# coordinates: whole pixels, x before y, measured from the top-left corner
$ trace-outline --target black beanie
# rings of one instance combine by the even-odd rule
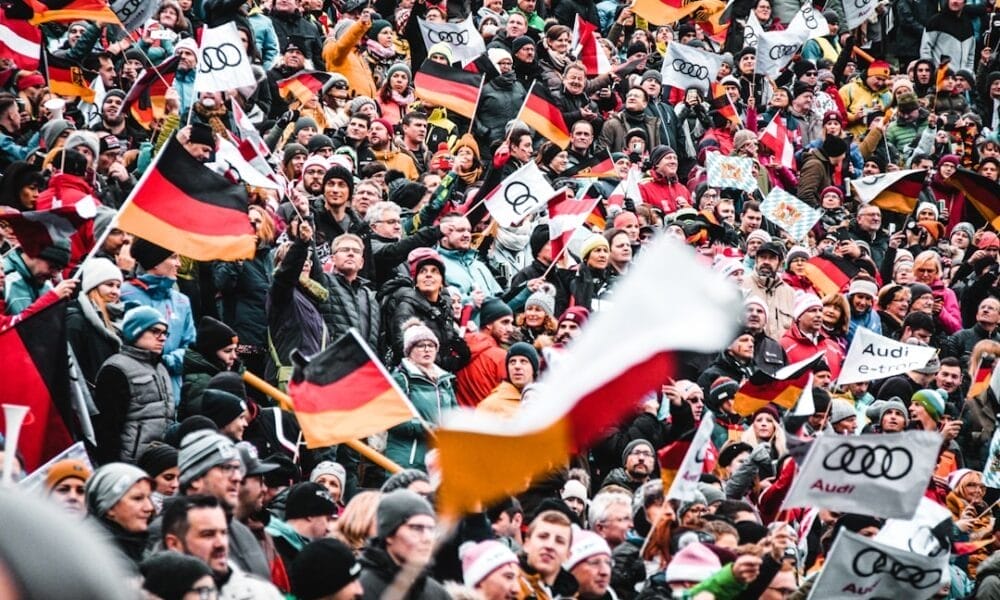
[[[333,149],[334,147],[332,140],[327,136],[323,134],[315,134],[310,139],[307,145],[307,148],[310,154],[315,153],[324,148],[329,148]]]
[[[400,184],[393,186],[389,195],[388,200],[397,204],[402,208],[412,210],[421,202],[427,190],[426,186],[418,182],[403,180]]]
[[[247,410],[246,402],[241,398],[227,392],[215,389],[207,389],[202,393],[201,406],[201,414],[209,419],[220,429],[232,422]]]
[[[847,143],[840,136],[829,135],[824,140],[822,146],[822,153],[828,157],[835,157],[845,155],[848,149]]]
[[[829,392],[821,388],[813,388],[812,390],[814,406],[814,414],[825,413],[828,411],[831,400]]]
[[[207,359],[214,362],[216,351],[238,342],[238,336],[234,330],[224,323],[210,316],[203,316],[197,326],[195,349]]]
[[[286,499],[285,512],[286,519],[304,518],[316,516],[333,515],[337,513],[338,509],[337,505],[330,495],[326,487],[318,483],[312,482],[302,482],[294,485],[290,488]]]
[[[550,241],[550,230],[548,224],[540,224],[534,228],[530,236],[529,243],[532,257],[537,257],[537,256],[546,243]]]
[[[76,150],[71,149],[69,150],[62,150],[55,155],[52,161],[52,165],[59,168],[63,173],[82,177],[86,175],[88,158],[84,155]]]
[[[164,441],[175,448],[180,448],[181,442],[185,436],[191,433],[202,430],[218,431],[218,428],[212,420],[202,415],[198,414],[186,418],[175,426],[171,426],[164,437]]]
[[[137,462],[137,466],[154,478],[168,469],[178,466],[178,450],[170,445],[158,442],[152,442],[140,456]]]
[[[170,257],[174,252],[141,238],[136,238],[131,246],[131,255],[145,271],[152,269]]]
[[[206,389],[215,389],[228,392],[240,398],[248,398],[247,390],[241,375],[232,371],[222,371],[212,377],[206,387]]]
[[[488,298],[482,303],[479,314],[479,326],[484,327],[501,318],[514,315],[511,308],[501,300],[497,298]]]
[[[539,366],[539,360],[538,353],[532,345],[526,342],[517,342],[510,347],[507,353],[505,361],[505,365],[509,362],[512,357],[519,356],[526,358],[532,366],[534,376],[538,376]]]
[[[191,124],[189,142],[191,143],[209,146],[214,149],[216,146],[216,142],[213,130],[209,125],[197,122]]]
[[[307,544],[298,554],[289,566],[288,573],[292,594],[299,600],[315,600],[334,595],[359,577],[361,567],[350,548],[341,541],[330,538],[322,538]]]
[[[191,589],[195,582],[204,577],[213,575],[208,565],[198,558],[176,552],[168,551],[154,554],[140,564],[139,569],[144,579],[143,584],[143,589],[152,593],[163,600],[181,600]]]
[[[354,182],[354,178],[350,171],[341,165],[333,165],[326,172],[322,181],[324,187],[330,179],[339,179],[345,181],[349,189],[349,196],[353,196]]]
[[[512,54],[516,54],[519,50],[528,45],[534,45],[534,41],[531,37],[527,36],[521,36],[513,40],[512,45]]]

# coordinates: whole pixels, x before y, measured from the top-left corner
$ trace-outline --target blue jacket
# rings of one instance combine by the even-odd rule
[[[254,35],[256,45],[261,55],[262,63],[265,70],[271,69],[276,63],[279,56],[279,49],[277,35],[270,19],[262,13],[252,13],[247,17]]]
[[[878,314],[874,309],[870,309],[867,313],[855,315],[852,309],[852,316],[849,324],[848,339],[849,345],[853,338],[858,326],[862,326],[879,335],[882,335],[881,319]]]
[[[190,301],[187,297],[175,289],[175,280],[164,277],[146,274],[124,283],[121,292],[121,298],[127,310],[136,306],[149,306],[160,311],[168,321],[168,336],[163,349],[162,359],[170,374],[176,403],[180,402],[183,368],[184,351],[195,342],[196,334]]]
[[[178,92],[179,98],[180,110],[179,114],[186,118],[188,112],[197,97],[194,86],[196,70],[183,70],[177,69],[172,87]]]
[[[439,245],[436,249],[440,254],[444,263],[446,284],[455,287],[461,294],[464,302],[466,302],[474,288],[480,289],[488,296],[497,296],[503,291],[485,264],[478,259],[478,250],[472,249],[463,251],[447,249]]]
[[[2,264],[6,282],[4,299],[6,303],[6,314],[13,316],[22,312],[40,297],[52,288],[51,284],[48,280],[39,285],[24,262],[20,252],[14,251],[9,254]]]

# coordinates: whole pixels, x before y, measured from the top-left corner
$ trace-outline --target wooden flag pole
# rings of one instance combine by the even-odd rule
[[[284,410],[294,412],[292,400],[288,395],[249,371],[244,371],[242,377],[245,383],[277,401]],[[402,467],[360,441],[350,440],[343,443],[388,472],[393,474],[403,471]]]

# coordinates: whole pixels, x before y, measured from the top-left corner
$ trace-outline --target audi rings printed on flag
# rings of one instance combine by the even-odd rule
[[[242,54],[237,46],[232,43],[226,42],[217,46],[206,46],[201,50],[199,64],[199,72],[204,73],[209,73],[239,66],[242,62]]]
[[[532,193],[529,188],[525,183],[516,181],[510,183],[504,190],[504,199],[510,206],[514,213],[520,216],[524,215],[526,211],[525,206],[530,207],[537,203],[537,198]]]
[[[679,58],[676,58],[672,60],[671,66],[677,73],[698,79],[702,79],[707,80],[709,71],[708,67],[692,63]]]
[[[865,445],[853,445],[849,443],[842,443],[834,448],[823,460],[823,467],[830,471],[842,471],[850,475],[863,475],[872,479],[886,479],[894,481],[901,479],[910,473],[913,465],[913,457],[910,451],[903,447],[891,447],[879,444],[871,446]]]
[[[427,33],[427,37],[434,43],[442,42],[457,46],[463,46],[469,44],[469,38],[468,31],[464,30],[460,31],[433,30],[428,28]]]
[[[948,550],[943,547],[931,528],[922,525],[907,541],[908,551],[918,554],[925,554],[930,557],[937,557]],[[930,548],[936,548],[931,551]]]
[[[127,23],[132,16],[143,6],[145,0],[124,0],[113,4],[112,9],[123,23]]]
[[[768,54],[771,59],[778,60],[791,55],[795,54],[799,47],[799,45],[774,45],[769,48]]]
[[[815,15],[815,10],[809,5],[807,4],[802,6],[801,11],[806,26],[810,29],[816,29],[820,26]]]
[[[855,7],[859,9],[863,9],[867,7],[871,2],[871,0],[854,0],[853,4],[854,4]]]
[[[916,589],[926,589],[936,585],[940,582],[943,573],[941,569],[923,569],[917,566],[904,564],[877,548],[866,548],[857,554],[852,561],[852,569],[857,576],[866,577],[886,573],[898,581],[905,583]]]

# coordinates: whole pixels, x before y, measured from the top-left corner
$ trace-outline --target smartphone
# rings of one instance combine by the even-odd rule
[[[172,32],[168,30],[161,29],[157,29],[150,33],[150,38],[156,40],[168,40],[172,39]]]

